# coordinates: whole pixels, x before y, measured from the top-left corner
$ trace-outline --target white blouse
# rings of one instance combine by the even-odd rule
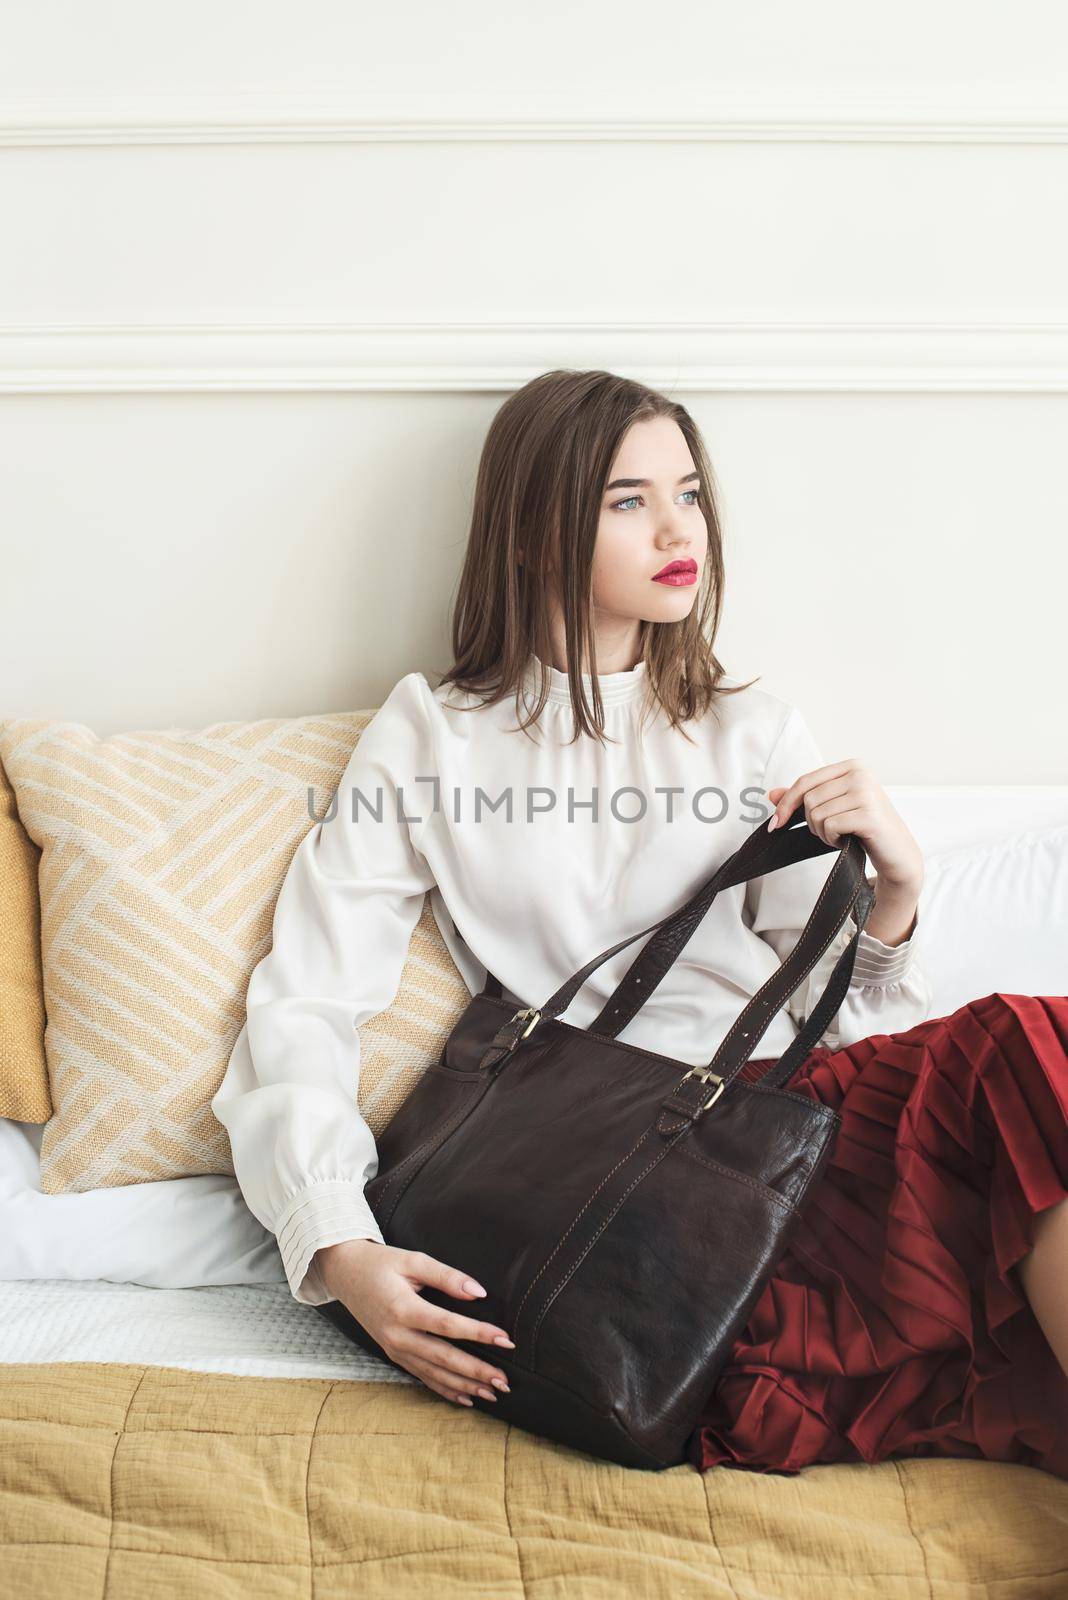
[[[276,902],[272,947],[251,973],[245,1021],[211,1108],[229,1133],[236,1176],[248,1207],[276,1237],[292,1295],[310,1306],[331,1300],[311,1259],[318,1248],[352,1238],[384,1239],[362,1189],[379,1168],[375,1139],[357,1108],[361,1024],[391,1005],[427,891],[440,932],[472,995],[483,989],[488,967],[516,1003],[540,1005],[592,957],[682,905],[770,812],[764,793],[826,763],[798,709],[756,685],[717,701],[717,711],[673,730],[658,705],[639,728],[645,663],[632,670],[599,675],[608,744],[573,734],[567,675],[553,666],[543,716],[526,734],[516,727],[513,696],[490,708],[451,684],[434,689],[414,670],[397,683],[364,731],[341,778],[334,810],[311,828],[296,851]],[[709,1062],[740,1010],[792,949],[837,858],[831,851],[721,891],[672,967],[618,1038],[691,1064]],[[929,1017],[933,995],[917,954],[919,919],[910,939],[892,948],[862,930],[850,990],[820,1042],[837,1049],[877,1033],[902,1031]],[[856,927],[849,918],[806,980],[757,1042],[753,1056],[777,1059],[793,1040]],[[594,971],[562,1016],[580,1028],[592,1023],[647,941],[638,938]],[[542,663],[530,658],[523,694],[533,696]]]

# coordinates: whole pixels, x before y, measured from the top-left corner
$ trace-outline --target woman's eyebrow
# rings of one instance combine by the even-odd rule
[[[614,480],[606,486],[605,493],[618,488],[647,487],[652,486],[652,480],[645,478],[638,478],[630,479],[623,478]],[[681,478],[677,482],[677,486],[684,484],[700,477],[699,472],[694,471]]]

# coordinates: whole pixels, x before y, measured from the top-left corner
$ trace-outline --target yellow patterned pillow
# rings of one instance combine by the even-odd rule
[[[41,851],[39,877],[46,1059],[53,1113],[42,1134],[41,1184],[51,1195],[187,1175],[234,1172],[226,1132],[209,1108],[245,1017],[245,995],[252,970],[271,945],[275,902],[294,852],[312,825],[308,787],[316,816],[324,815],[359,738],[375,713],[370,711],[219,724],[197,731],[139,731],[100,738],[82,724],[16,718],[0,722],[0,750],[26,831]],[[439,1049],[471,996],[438,930],[427,894],[392,1006],[362,1026],[359,1107],[374,1132],[380,1132]]]
[[[19,819],[15,794],[4,770],[0,765],[0,1116],[41,1125],[52,1115],[44,1047],[45,1016],[40,951],[40,919],[37,882],[40,853]]]

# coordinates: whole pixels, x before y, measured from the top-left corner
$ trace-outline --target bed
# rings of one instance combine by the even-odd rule
[[[518,1596],[722,1596],[740,1600],[886,1600],[923,1595],[939,1600],[1039,1600],[1068,1595],[1068,1483],[1024,1464],[929,1459],[809,1468],[798,1476],[732,1470],[631,1472],[447,1403],[405,1374],[366,1355],[289,1292],[273,1240],[245,1209],[233,1178],[222,1174],[139,1185],[88,1196],[46,1195],[34,1183],[41,1127],[0,1119],[0,1596],[14,1600],[243,1596]],[[929,860],[921,910],[938,1014],[987,991],[1063,993],[1068,962],[1068,788],[974,790],[890,789]],[[73,1231],[69,1199],[95,1206],[90,1231]],[[159,1239],[190,1241],[160,1261]]]

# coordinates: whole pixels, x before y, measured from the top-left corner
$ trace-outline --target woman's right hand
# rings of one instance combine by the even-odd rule
[[[445,1398],[471,1407],[470,1393],[494,1401],[497,1397],[492,1384],[508,1392],[507,1374],[448,1342],[451,1338],[496,1343],[515,1348],[504,1329],[431,1304],[418,1291],[427,1284],[459,1300],[477,1297],[463,1285],[474,1280],[425,1253],[393,1247],[371,1239],[355,1239],[320,1248],[313,1257],[329,1295],[339,1300],[391,1359]]]

